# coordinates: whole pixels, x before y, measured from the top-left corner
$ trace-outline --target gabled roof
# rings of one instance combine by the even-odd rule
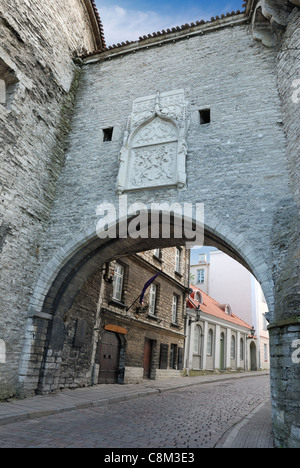
[[[191,289],[193,289],[193,293],[189,297],[187,303],[187,307],[191,309],[196,309],[199,307],[201,311],[207,314],[237,325],[247,328],[251,331],[252,327],[241,319],[235,315],[231,313],[231,315],[226,314],[224,305],[220,304],[215,300],[209,296],[200,289],[194,286],[191,286]],[[195,297],[197,290],[202,295],[203,303],[199,302]]]

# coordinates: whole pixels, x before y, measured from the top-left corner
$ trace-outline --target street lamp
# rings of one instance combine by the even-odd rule
[[[253,338],[256,334],[256,331],[254,326],[252,326],[251,333],[251,335],[246,338],[248,339],[252,339],[252,336]]]

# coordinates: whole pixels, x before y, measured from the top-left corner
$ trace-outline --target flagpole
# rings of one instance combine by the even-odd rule
[[[126,308],[126,312],[127,312],[134,306],[137,301],[141,298],[142,294],[141,293],[135,301],[134,301],[130,307]]]
[[[126,309],[126,313],[127,312],[134,306],[136,302],[140,299],[140,302],[143,303],[142,298],[144,298],[145,293],[148,288],[154,281],[162,272],[162,270],[159,272],[145,284],[142,292],[138,297],[132,304],[129,308]]]

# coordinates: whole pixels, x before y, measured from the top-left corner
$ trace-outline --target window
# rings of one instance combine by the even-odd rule
[[[157,291],[157,287],[155,284],[151,284],[150,290],[149,309],[149,314],[154,316],[156,313],[156,305]]]
[[[267,362],[268,362],[268,345],[266,344],[264,344],[264,361]]]
[[[266,318],[266,315],[264,314],[262,314],[263,325],[263,329],[264,331],[268,331],[268,322]]]
[[[194,354],[197,355],[201,355],[201,346],[202,330],[200,326],[196,326],[194,334]]]
[[[211,121],[211,110],[209,109],[204,109],[199,111],[200,115],[200,125],[202,125],[209,124]]]
[[[207,355],[212,356],[213,352],[213,331],[211,328],[208,333],[207,350]]]
[[[124,267],[118,264],[116,264],[114,275],[113,288],[113,299],[120,301],[122,300],[123,285],[124,279]]]
[[[0,104],[9,108],[11,105],[14,98],[15,93],[17,92],[18,86],[19,81],[14,70],[12,70],[0,57]]]
[[[204,264],[208,263],[206,261],[207,255],[205,254],[199,254],[199,264]]]
[[[167,344],[161,344],[160,351],[160,361],[159,368],[162,369],[167,369],[168,367],[168,363],[169,345]]]
[[[243,338],[241,338],[240,343],[240,360],[243,361],[244,359],[244,342]]]
[[[103,129],[103,142],[108,142],[112,141],[113,131],[115,129],[111,128],[106,128],[108,129]]]
[[[181,250],[177,248],[176,247],[176,252],[175,256],[176,254],[175,261],[175,272],[180,273],[181,271]]]
[[[197,271],[197,283],[203,284],[205,281],[205,270],[203,269]]]
[[[172,323],[177,324],[178,306],[178,297],[177,295],[173,295],[172,312]]]
[[[176,369],[177,361],[177,345],[173,344],[171,344],[170,351],[170,368],[172,369]]]
[[[236,353],[236,341],[234,336],[232,336],[231,339],[231,359],[235,359]]]
[[[160,259],[161,257],[161,249],[155,249],[153,252],[153,254],[155,257]]]
[[[195,296],[195,300],[202,304],[203,304],[203,300],[202,295],[200,292],[201,291],[196,291]]]
[[[5,364],[6,362],[6,345],[4,341],[0,339],[0,364]]]

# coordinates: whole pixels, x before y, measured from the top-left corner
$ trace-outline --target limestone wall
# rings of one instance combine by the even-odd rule
[[[44,241],[45,230],[52,204],[57,180],[64,162],[64,137],[69,127],[69,112],[72,108],[76,84],[72,87],[75,67],[72,59],[75,55],[94,50],[96,43],[93,35],[89,15],[82,0],[68,0],[61,2],[50,0],[42,1],[0,0],[0,79],[6,83],[6,95],[0,105],[0,244],[0,338],[6,342],[6,364],[0,364],[0,399],[16,394],[17,388],[18,368],[28,310],[28,301],[33,289],[37,270],[40,263],[40,248]]]

